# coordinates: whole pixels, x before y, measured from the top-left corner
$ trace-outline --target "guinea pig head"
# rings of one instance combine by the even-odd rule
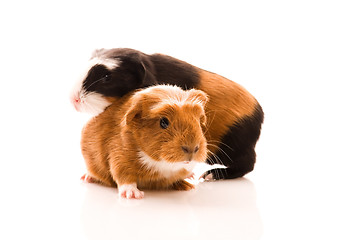
[[[137,144],[140,152],[148,156],[155,161],[164,161],[170,163],[179,163],[186,164],[205,161],[207,156],[207,145],[202,128],[205,125],[206,119],[204,107],[208,99],[207,95],[202,91],[196,90],[183,91],[179,87],[167,86],[155,86],[139,92],[133,98],[133,104],[126,115],[126,123]]]
[[[117,49],[101,49],[94,52],[84,72],[77,83],[72,90],[70,98],[73,105],[77,111],[90,113],[95,115],[101,112],[115,100],[115,97],[121,97],[129,92],[141,87],[153,85],[156,81],[154,77],[151,73],[152,66],[146,55],[138,51],[124,48],[119,48]]]

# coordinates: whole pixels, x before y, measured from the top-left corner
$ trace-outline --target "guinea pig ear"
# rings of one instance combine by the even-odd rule
[[[151,86],[157,84],[157,81],[155,77],[151,68],[150,63],[148,63],[145,61],[141,60],[140,63],[144,71],[140,72],[140,77],[142,80],[142,87],[146,87]]]
[[[125,115],[126,123],[129,126],[138,126],[142,117],[142,106],[140,103],[136,102],[132,104],[132,105]]]
[[[127,125],[136,126],[140,126],[141,121],[143,121],[150,116],[152,111],[150,109],[156,105],[160,100],[157,96],[153,96],[148,92],[144,92],[145,90],[135,93],[132,100],[132,105],[129,109],[125,115]]]
[[[206,93],[200,90],[191,89],[190,91],[189,89],[189,98],[196,103],[202,105],[202,107],[206,107],[205,106],[209,99]]]
[[[129,50],[129,51],[122,54],[117,57],[122,61],[122,65],[124,69],[123,71],[126,71],[131,73],[135,75],[134,76],[136,81],[137,88],[142,88],[154,85],[158,82],[157,81],[153,73],[154,72],[153,67],[154,69],[153,65],[148,56],[143,53],[139,52],[140,51]]]

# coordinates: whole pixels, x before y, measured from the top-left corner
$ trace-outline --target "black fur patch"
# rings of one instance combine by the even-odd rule
[[[111,71],[107,69],[104,65],[96,65],[89,70],[87,77],[83,83],[83,89],[89,92],[96,92],[108,97],[120,97],[135,89],[140,87],[141,82],[137,79],[139,79],[133,71],[134,67],[131,64],[127,63]]]
[[[250,172],[254,169],[254,165],[256,161],[256,154],[254,149],[260,135],[261,127],[264,117],[263,111],[260,105],[258,104],[253,116],[244,118],[236,123],[229,129],[227,134],[223,138],[220,145],[220,149],[215,153],[217,157],[211,155],[207,160],[208,163],[212,164],[216,163],[224,165],[228,167],[227,169],[213,169],[206,174],[212,173],[214,179],[229,179],[241,177]]]
[[[96,92],[108,97],[121,97],[130,92],[143,87],[153,85],[157,83],[152,74],[146,74],[153,69],[152,68],[147,55],[135,50],[129,49],[114,49],[110,50],[101,50],[101,57],[107,59],[113,59],[119,62],[118,67],[111,70],[107,69],[105,65],[99,64],[94,66],[90,69],[86,78],[83,82],[83,89],[87,92]]]
[[[83,82],[83,89],[90,92],[92,92],[90,91],[96,92],[99,85],[100,87],[104,81],[106,75],[110,74],[110,71],[103,65],[95,65],[89,70],[86,78]]]
[[[185,62],[166,55],[158,54],[150,55],[150,59],[154,67],[154,71],[153,73],[159,84],[171,84],[176,85],[180,87],[184,90],[195,88],[199,84],[200,78],[198,73],[197,68]]]
[[[116,68],[110,71],[103,65],[96,65],[89,70],[87,78],[83,81],[83,89],[89,92],[96,92],[108,97],[121,97],[133,90],[147,87],[158,84],[169,84],[176,85],[185,90],[195,88],[199,83],[200,79],[197,68],[185,62],[166,55],[157,54],[151,55],[147,55],[141,52],[131,49],[114,49],[112,50],[104,51],[103,54],[105,58],[110,58],[119,61],[119,67]],[[109,79],[100,80],[107,75]]]

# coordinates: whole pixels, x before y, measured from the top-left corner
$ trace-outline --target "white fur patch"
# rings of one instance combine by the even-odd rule
[[[91,92],[81,96],[80,108],[79,111],[81,112],[85,112],[89,113],[93,115],[97,115],[104,111],[106,107],[108,107],[111,103],[104,98],[104,96],[98,93],[92,92]]]
[[[107,58],[95,57],[90,60],[89,63],[88,71],[94,66],[98,64],[100,65],[104,65],[107,69],[112,70],[118,67],[120,62],[119,61],[115,59]]]
[[[153,91],[156,89],[164,90],[163,95],[162,101],[150,107],[151,110],[154,110],[163,106],[164,105],[176,105],[180,107],[191,104],[194,105],[199,105],[200,107],[204,107],[204,102],[201,100],[195,97],[191,100],[189,96],[190,92],[188,91],[187,90],[186,94],[181,94],[180,96],[179,92],[181,88],[176,86],[170,85],[155,85],[157,86],[150,87],[141,91],[142,94],[147,93]]]
[[[140,199],[144,197],[144,192],[139,190],[137,187],[136,183],[132,183],[134,184],[125,184],[118,186],[119,196],[119,197],[124,198],[130,199],[134,198],[136,199]]]
[[[197,163],[196,161],[186,162],[188,163],[182,162],[172,163],[167,161],[163,159],[158,161],[153,159],[144,152],[140,150],[138,153],[139,159],[143,165],[144,166],[150,170],[157,172],[161,174],[166,178],[171,176],[175,173],[183,169],[184,169],[190,172],[193,170]]]
[[[78,92],[72,92],[70,97],[73,105],[77,111],[82,112],[88,113],[94,116],[98,115],[99,114],[104,111],[106,107],[108,107],[111,103],[102,95],[98,93],[92,92],[87,92],[82,91]]]

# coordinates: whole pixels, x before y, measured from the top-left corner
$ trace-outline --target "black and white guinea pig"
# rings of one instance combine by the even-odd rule
[[[262,108],[256,99],[244,88],[238,84],[222,76],[199,68],[178,59],[162,54],[155,54],[149,55],[133,49],[123,48],[114,49],[101,49],[95,51],[84,74],[74,88],[71,94],[71,100],[75,108],[81,112],[86,112],[96,115],[100,113],[115,101],[133,90],[159,84],[169,84],[176,85],[185,90],[194,88],[204,91],[209,97],[209,101],[205,109],[208,122],[204,130],[208,144],[209,154],[207,164],[222,164],[228,168],[222,169],[212,169],[206,178],[221,179],[229,179],[243,176],[253,170],[256,159],[255,146],[259,138],[264,116]]]

